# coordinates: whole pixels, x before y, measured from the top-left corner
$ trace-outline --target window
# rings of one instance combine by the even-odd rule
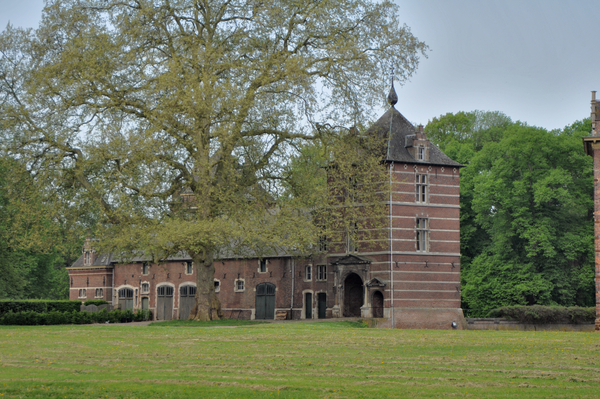
[[[347,252],[358,252],[358,224],[355,222],[351,222],[349,226],[349,228],[347,232]]]
[[[150,284],[146,282],[141,284],[141,293],[149,293],[149,290]]]
[[[220,281],[218,280],[214,280],[214,287],[215,293],[221,292],[220,291]]]
[[[234,292],[243,292],[245,288],[244,280],[242,279],[236,279],[235,282],[234,288]]]
[[[312,265],[306,265],[305,268],[305,281],[311,281],[312,279]]]
[[[318,250],[321,252],[326,252],[328,248],[327,245],[327,236],[323,234],[318,236]]]
[[[95,297],[98,298],[102,298],[103,296],[103,289],[101,288],[97,288],[95,291]]]
[[[423,252],[427,251],[427,241],[428,232],[427,227],[428,221],[424,218],[416,218],[416,250],[419,251],[423,251]]]
[[[317,280],[322,281],[328,280],[327,279],[327,269],[326,265],[318,265],[317,268]]]
[[[424,160],[425,158],[425,147],[421,145],[417,149],[417,159],[420,160]]]
[[[267,271],[267,261],[266,259],[263,259],[259,260],[259,272],[262,273],[266,273]]]
[[[79,292],[79,296],[80,298],[84,298],[88,296],[87,295],[86,289],[80,289]]]
[[[149,264],[147,263],[143,263],[142,268],[142,274],[144,275],[148,275],[149,271]]]
[[[90,266],[91,264],[91,256],[90,252],[85,252],[84,255],[84,266]]]
[[[186,274],[191,275],[189,274],[193,274],[193,262],[186,262]]]
[[[424,203],[427,202],[427,175],[425,174],[416,174],[416,202],[420,202]]]

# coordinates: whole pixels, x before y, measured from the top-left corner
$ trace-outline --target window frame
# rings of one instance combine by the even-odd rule
[[[317,281],[327,281],[327,265],[317,265],[317,270],[316,277]]]
[[[148,275],[149,273],[149,268],[150,266],[148,262],[144,262],[142,265],[142,275]]]
[[[103,288],[96,288],[95,291],[95,298],[102,298],[104,296],[103,293]]]
[[[308,264],[306,265],[305,266],[304,281],[308,282],[311,281],[312,281],[312,264]]]
[[[78,298],[87,298],[87,289],[83,288],[81,289],[79,289]]]
[[[188,275],[192,275],[193,273],[193,262],[191,261],[187,261],[189,262],[185,262],[185,274]]]
[[[347,253],[352,253],[359,252],[358,235],[359,228],[357,222],[350,222],[347,232],[346,237],[346,249]]]
[[[425,146],[423,145],[419,145],[417,148],[417,160],[423,161],[424,159],[425,161]]]
[[[258,262],[258,273],[267,273],[268,271],[268,261],[265,257],[265,259],[259,259]]]
[[[421,217],[417,217],[415,227],[415,235],[416,239],[415,246],[417,252],[429,252],[429,222],[428,218]]]
[[[219,293],[220,292],[221,284],[220,280],[216,279],[214,279],[214,287],[215,293]]]
[[[416,187],[415,196],[416,202],[421,203],[428,203],[428,196],[429,192],[428,187],[428,174],[418,173],[415,176],[415,183]]]
[[[239,278],[241,279],[235,279],[234,282],[234,292],[244,292],[245,290],[245,279]],[[240,286],[241,284],[241,288]]]
[[[141,294],[149,294],[150,290],[150,283],[148,282],[142,282],[140,290]],[[148,289],[145,289],[146,288]]]

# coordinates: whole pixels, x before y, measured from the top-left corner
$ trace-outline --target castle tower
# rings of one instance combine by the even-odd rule
[[[428,140],[422,126],[416,128],[393,106],[399,101],[393,86],[387,98],[391,108],[365,133],[381,140],[385,147],[382,152],[389,176],[390,196],[386,202],[388,223],[385,243],[376,249],[347,248],[345,253],[329,253],[329,260],[335,274],[336,304],[334,316],[382,317],[386,319],[386,325],[393,328],[429,328],[440,329],[465,328],[465,322],[461,307],[460,272],[460,209],[459,168],[463,166],[449,158]]]

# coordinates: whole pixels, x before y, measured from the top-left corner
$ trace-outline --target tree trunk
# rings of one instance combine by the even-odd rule
[[[214,290],[214,279],[215,271],[213,259],[214,259],[212,251],[204,256],[197,254],[191,254],[196,270],[196,282],[197,288],[194,307],[190,313],[189,320],[205,321],[221,319],[223,315],[220,302]]]

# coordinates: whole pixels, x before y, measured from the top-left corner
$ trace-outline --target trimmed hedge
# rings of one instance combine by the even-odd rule
[[[74,301],[68,300],[0,300],[0,315],[12,312],[14,313],[30,311],[40,313],[45,313],[54,311],[63,312],[79,311],[82,302],[75,300]]]
[[[104,304],[108,304],[109,302],[99,299],[93,299],[85,301],[83,305],[87,306],[92,305],[94,305],[99,306]]]
[[[588,308],[574,307],[560,307],[535,305],[533,306],[512,306],[495,309],[489,312],[488,317],[504,318],[517,321],[528,324],[584,324],[593,323],[596,317],[596,309],[593,307]]]
[[[54,311],[41,313],[33,311],[13,312],[9,312],[0,317],[0,325],[46,325],[69,324],[115,323],[152,320],[152,313],[148,310],[140,310],[134,313],[130,310],[120,311],[122,310],[114,310],[109,312],[104,309],[97,312],[78,312],[80,311],[64,312]]]

